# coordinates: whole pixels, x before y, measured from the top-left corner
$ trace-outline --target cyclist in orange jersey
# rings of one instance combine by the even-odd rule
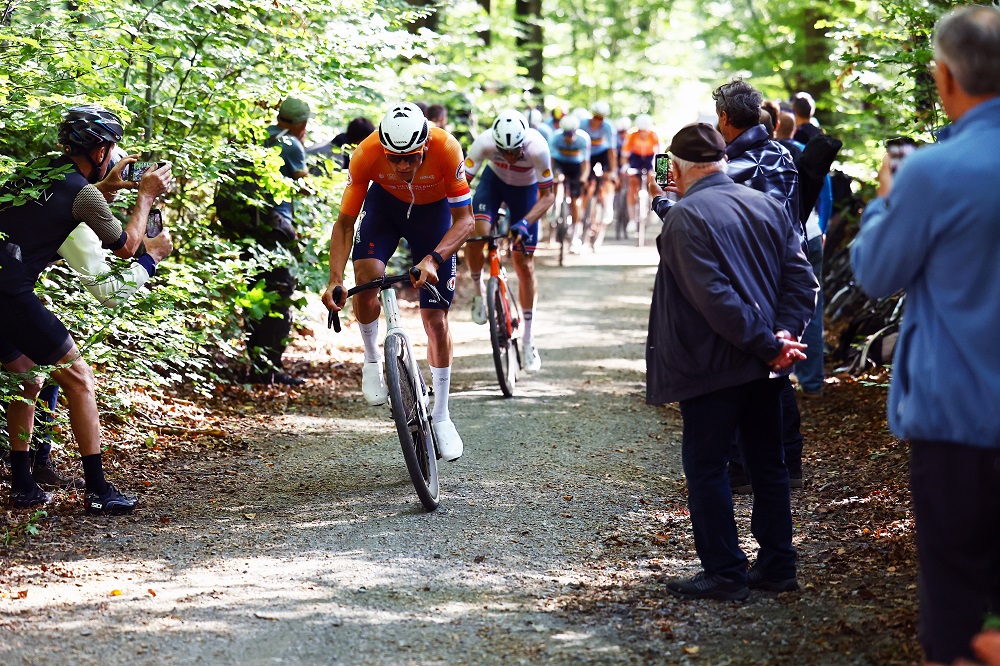
[[[636,119],[636,127],[627,134],[621,150],[623,162],[627,163],[626,169],[634,172],[629,175],[627,199],[631,225],[635,220],[631,219],[635,210],[640,184],[640,171],[644,170],[648,173],[652,171],[654,156],[659,150],[659,138],[652,128],[653,124],[652,118],[646,114],[641,114]],[[651,177],[647,182],[651,188],[653,180]]]
[[[421,277],[413,282],[418,287],[427,282],[438,285],[441,301],[421,289],[420,313],[428,341],[428,358],[435,397],[432,419],[442,458],[456,460],[463,452],[463,442],[450,416],[448,402],[453,351],[447,316],[454,294],[457,264],[456,253],[474,229],[470,189],[466,180],[463,153],[458,141],[446,131],[429,125],[416,104],[402,103],[392,106],[379,125],[378,130],[360,143],[350,159],[348,185],[342,198],[341,209],[331,235],[329,283],[322,300],[329,310],[340,310],[345,302],[334,302],[333,290],[342,284],[348,256],[352,257],[356,283],[361,284],[381,277],[401,238],[407,239]],[[378,341],[380,306],[375,289],[355,295],[354,306],[365,348],[362,387],[365,398],[372,405],[385,404],[387,396]],[[355,224],[363,208],[364,214],[355,235]]]

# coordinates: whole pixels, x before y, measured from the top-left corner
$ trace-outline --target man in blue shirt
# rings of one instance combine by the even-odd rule
[[[974,5],[955,9],[944,16],[935,29],[931,69],[944,111],[954,123],[939,133],[940,143],[920,149],[903,162],[894,176],[887,155],[879,173],[879,196],[867,206],[851,255],[855,276],[865,291],[874,296],[886,296],[903,288],[908,299],[894,359],[888,411],[889,424],[895,434],[910,441],[912,491],[920,572],[920,638],[928,663],[949,664],[958,658],[973,659],[970,640],[981,629],[986,613],[1000,609],[1000,415],[1000,299],[1000,187],[1000,8]]]

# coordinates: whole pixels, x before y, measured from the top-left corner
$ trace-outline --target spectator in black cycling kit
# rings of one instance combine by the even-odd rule
[[[168,191],[171,183],[170,165],[149,169],[138,184],[122,180],[122,169],[137,158],[130,155],[111,168],[111,153],[123,135],[123,125],[116,115],[100,107],[89,105],[70,108],[59,128],[58,137],[65,154],[51,163],[50,170],[68,169],[37,198],[0,212],[0,309],[6,316],[0,328],[0,362],[6,371],[22,374],[20,400],[12,400],[6,412],[11,450],[11,503],[14,508],[27,508],[49,502],[52,495],[41,490],[32,477],[28,449],[33,427],[34,406],[43,378],[27,374],[39,365],[58,366],[50,375],[65,392],[69,405],[71,427],[82,457],[85,482],[85,508],[90,514],[131,513],[137,504],[137,498],[123,494],[105,480],[101,458],[99,417],[95,398],[93,373],[61,321],[48,311],[33,291],[37,277],[81,221],[95,232],[106,247],[122,258],[138,256],[138,262],[152,275],[155,271],[155,260],[146,254],[143,242],[149,210],[155,198]],[[112,213],[105,197],[125,188],[139,188],[136,204],[124,230]]]

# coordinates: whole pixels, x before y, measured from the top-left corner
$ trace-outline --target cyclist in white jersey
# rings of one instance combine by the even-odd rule
[[[511,232],[525,252],[513,252],[513,261],[519,284],[519,297],[522,308],[523,322],[522,340],[526,371],[533,372],[541,368],[541,360],[533,341],[532,324],[537,295],[537,284],[532,257],[538,241],[538,221],[555,201],[549,148],[548,143],[538,131],[529,127],[526,118],[517,111],[509,110],[499,114],[490,131],[483,132],[472,144],[465,163],[466,177],[470,183],[486,163],[472,202],[476,225],[475,235],[487,234],[501,204],[507,204]],[[487,321],[483,276],[485,242],[467,243],[465,252],[476,294],[473,300],[472,319],[480,325]]]

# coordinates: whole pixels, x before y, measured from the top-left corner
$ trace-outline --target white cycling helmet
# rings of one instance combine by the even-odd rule
[[[521,147],[524,142],[528,126],[527,119],[519,112],[515,110],[506,110],[499,115],[492,126],[492,135],[496,146],[499,150],[512,151]]]
[[[559,127],[562,132],[571,133],[576,132],[580,127],[580,119],[574,114],[568,114],[563,116],[559,123]]]
[[[423,147],[429,137],[429,130],[428,123],[422,111],[413,103],[401,103],[393,106],[380,122],[378,129],[379,139],[386,151],[397,154],[405,154],[412,153]]]
[[[632,126],[632,122],[630,118],[626,116],[623,116],[616,120],[615,124],[616,130],[620,132],[628,130]]]
[[[636,117],[636,128],[640,130],[648,130],[652,129],[653,125],[653,121],[650,115],[646,114],[642,114]]]
[[[588,120],[592,117],[591,113],[586,109],[582,107],[577,108],[573,109],[572,114],[578,118],[581,122]]]
[[[605,117],[609,116],[611,111],[608,103],[604,101],[597,101],[592,104],[591,109],[592,113],[596,116]]]
[[[530,128],[531,127],[536,127],[542,124],[544,119],[541,110],[535,107],[529,109],[527,118],[528,118]]]

